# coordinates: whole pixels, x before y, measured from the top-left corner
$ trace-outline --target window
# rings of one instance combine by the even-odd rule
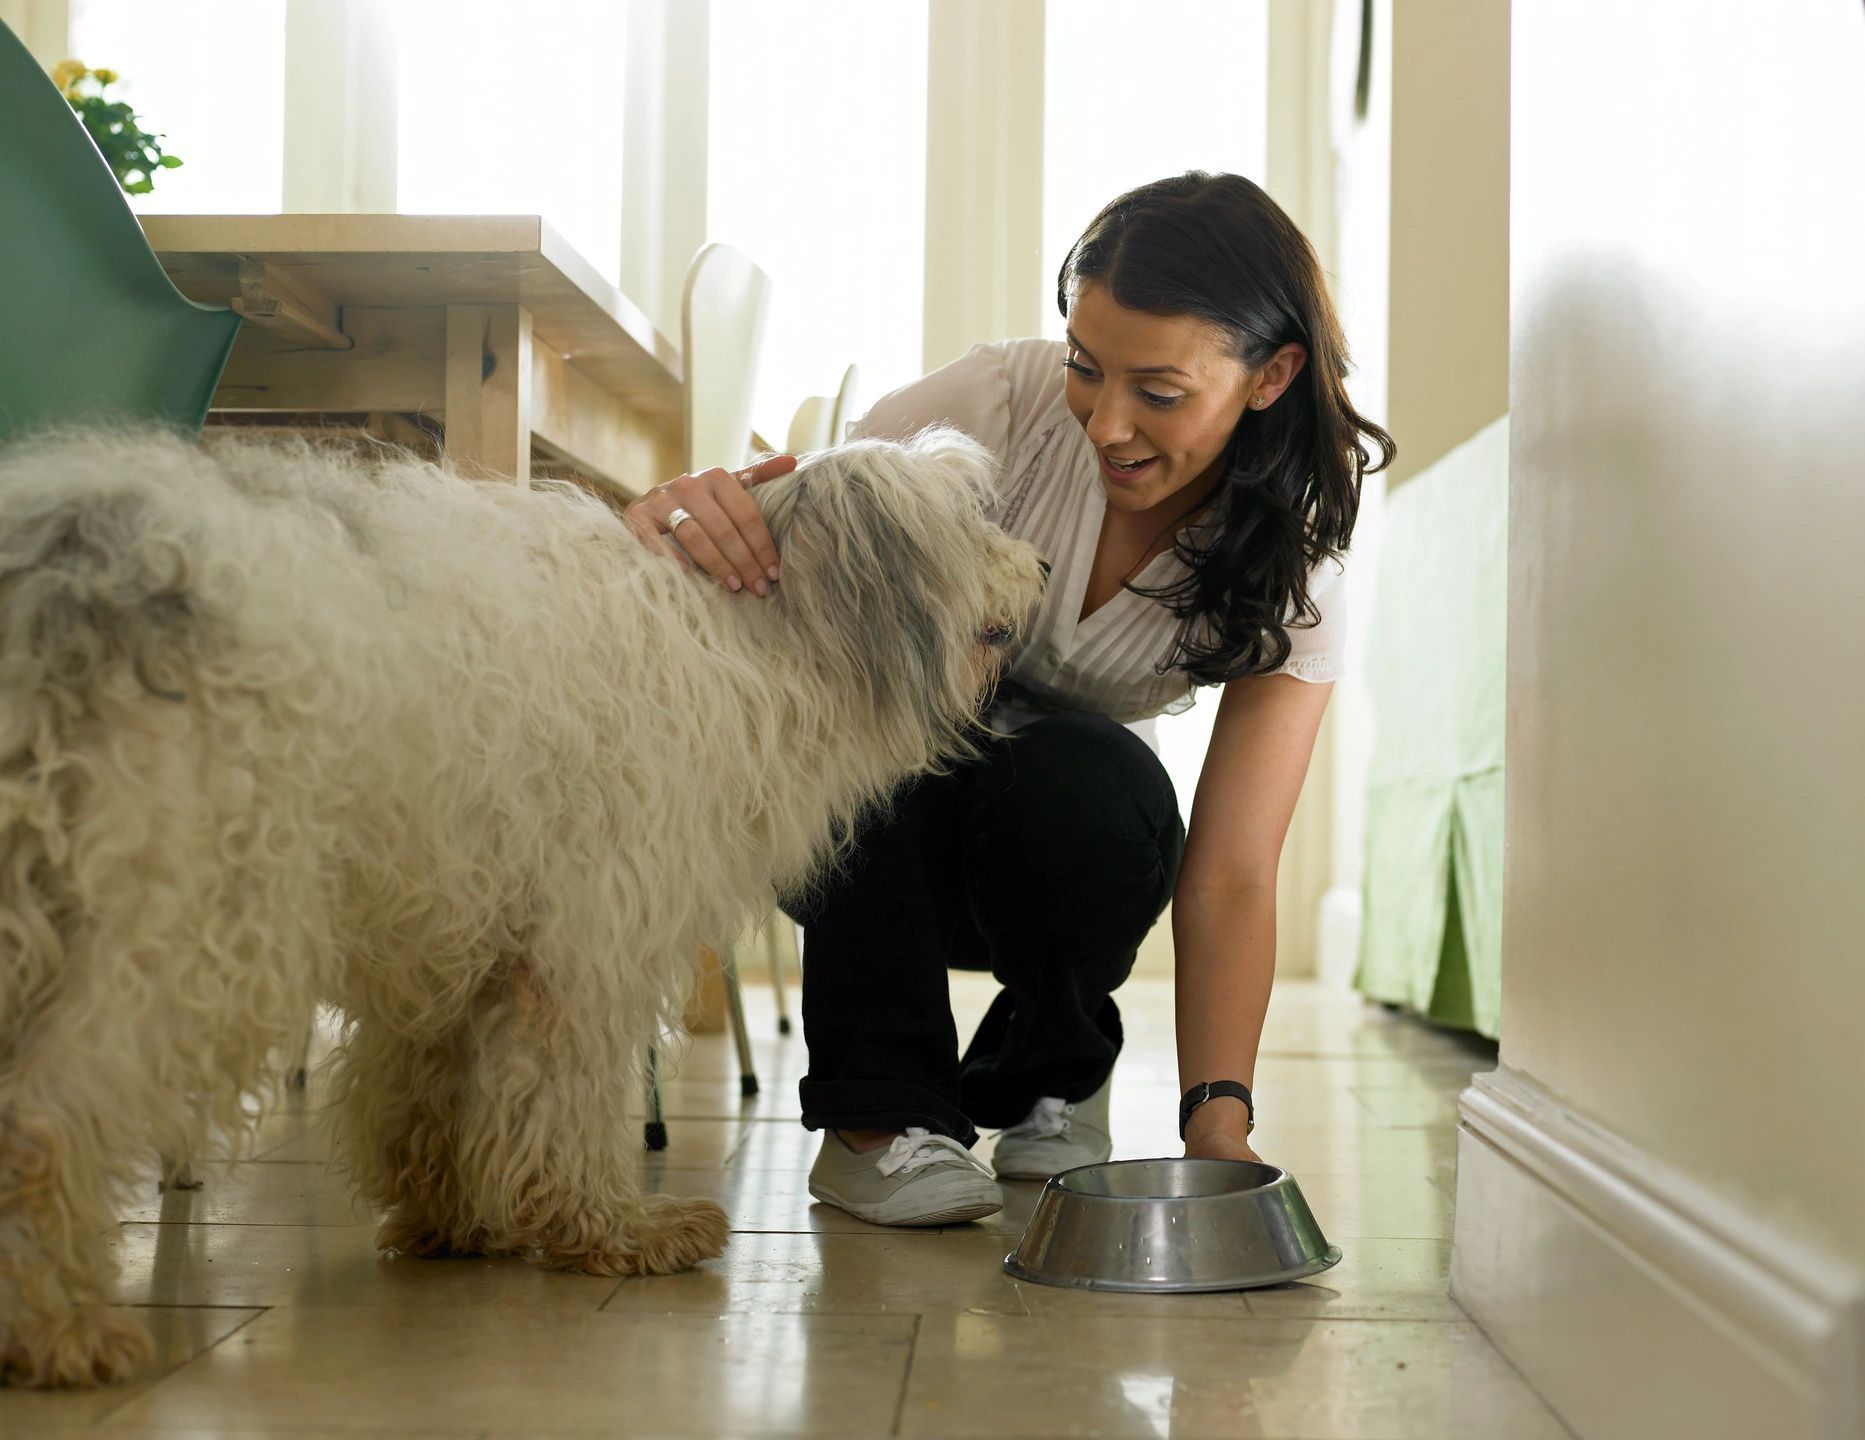
[[[1241,173],[1263,183],[1267,148],[1267,7],[1228,0],[1185,0],[1140,9],[1129,0],[1069,0],[1048,7],[1045,31],[1043,257],[1046,284],[1044,334],[1060,340],[1066,324],[1054,305],[1054,279],[1072,244],[1106,202],[1136,185],[1190,169]],[[1219,690],[1204,687],[1193,709],[1156,720],[1155,744],[1189,822],[1193,793],[1215,718]]]
[[[1184,0],[1140,9],[1129,0],[1069,0],[1049,6],[1045,31],[1043,261],[1049,287],[1044,334],[1062,339],[1065,324],[1053,305],[1053,282],[1070,246],[1105,203],[1138,184],[1190,169],[1238,172],[1263,183],[1267,143],[1267,7],[1228,0]]]
[[[282,206],[285,0],[189,0],[185,6],[148,4],[146,0],[70,0],[71,55],[92,67],[114,69],[124,78],[107,92],[133,106],[144,129],[162,136],[162,145],[184,161],[178,169],[160,171],[151,194],[130,197],[134,209],[147,213],[276,213]]]
[[[396,207],[404,213],[539,214],[593,267],[613,283],[619,275],[625,7],[610,0],[530,0],[521,6],[509,0],[397,0],[399,139]]]
[[[796,406],[810,394],[833,394],[848,363],[862,367],[857,409],[920,374],[924,256],[927,9],[925,0],[815,0],[807,7],[772,5],[763,0],[714,0],[711,18],[712,61],[709,88],[708,238],[741,248],[770,275],[774,288],[753,424],[764,438],[781,446]]]

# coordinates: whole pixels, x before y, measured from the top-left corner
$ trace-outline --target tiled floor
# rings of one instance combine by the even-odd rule
[[[0,1394],[0,1434],[10,1437],[89,1433],[175,1437],[700,1435],[1201,1436],[1566,1439],[1568,1433],[1447,1295],[1456,1093],[1494,1052],[1352,996],[1283,982],[1273,999],[1257,1081],[1260,1153],[1294,1172],[1342,1264],[1305,1284],[1237,1294],[1132,1297],[1058,1290],[1013,1282],[1000,1267],[1039,1189],[1017,1184],[1006,1212],[982,1223],[929,1232],[879,1230],[811,1201],[804,1186],[816,1139],[798,1127],[795,1082],[805,1065],[801,1038],[777,1039],[768,990],[749,992],[763,1093],[741,1105],[729,1047],[720,1036],[696,1040],[666,1092],[672,1147],[648,1166],[653,1187],[725,1202],[737,1231],[725,1257],[684,1276],[619,1282],[539,1272],[519,1263],[388,1259],[372,1250],[369,1222],[325,1171],[319,1137],[302,1113],[278,1117],[260,1138],[260,1159],[231,1173],[206,1166],[203,1191],[159,1195],[152,1179],[123,1210],[121,1301],[143,1308],[159,1336],[159,1370],[141,1385],[94,1395]],[[1121,995],[1130,1041],[1114,1082],[1117,1156],[1175,1153],[1170,987],[1137,979]],[[981,1014],[991,987],[963,975],[954,982],[962,1022]]]

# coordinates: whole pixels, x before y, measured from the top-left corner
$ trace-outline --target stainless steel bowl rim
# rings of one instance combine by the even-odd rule
[[[1013,1278],[1052,1287],[1107,1291],[1121,1293],[1212,1293],[1269,1286],[1296,1281],[1322,1272],[1338,1264],[1343,1254],[1337,1245],[1329,1245],[1326,1253],[1308,1264],[1251,1276],[1231,1277],[1208,1283],[1158,1282],[1130,1282],[1074,1277],[1047,1277],[1022,1265],[1015,1250],[1006,1255],[1003,1267]]]
[[[1287,1170],[1264,1163],[1220,1160],[1189,1161],[1185,1160],[1135,1159],[1094,1163],[1059,1172],[1045,1181],[1045,1189],[1053,1187],[1066,1193],[1071,1201],[1111,1201],[1125,1204],[1137,1200],[1182,1203],[1209,1201],[1233,1203],[1239,1195],[1262,1193],[1290,1186],[1294,1181]],[[1239,1167],[1272,1172],[1274,1177],[1259,1184],[1197,1194],[1147,1194],[1125,1195],[1076,1189],[1067,1184],[1069,1177],[1094,1172],[1112,1172],[1130,1167],[1149,1168],[1168,1163],[1179,1166],[1218,1167]]]

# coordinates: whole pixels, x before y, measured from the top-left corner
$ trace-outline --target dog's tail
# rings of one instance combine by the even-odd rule
[[[0,1063],[55,982],[71,912],[69,867],[72,831],[88,796],[87,764],[72,747],[73,734],[96,719],[100,686],[114,675],[163,700],[182,701],[187,644],[199,644],[200,617],[193,581],[203,568],[202,525],[188,521],[190,507],[164,495],[164,483],[186,469],[187,445],[165,433],[95,433],[21,441],[0,454]]]

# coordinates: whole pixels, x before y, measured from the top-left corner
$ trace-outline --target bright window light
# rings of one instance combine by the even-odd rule
[[[1144,7],[1144,22],[1132,0],[1069,0],[1049,6],[1045,28],[1043,238],[1045,335],[1062,339],[1065,324],[1054,303],[1054,279],[1071,245],[1106,202],[1136,185],[1191,169],[1241,173],[1263,184],[1267,144],[1267,6],[1235,0],[1173,0]],[[1218,689],[1204,687],[1193,709],[1157,720],[1155,747],[1176,788],[1186,820],[1217,709]]]
[[[833,394],[848,363],[862,367],[856,408],[920,375],[924,255],[927,12],[926,0],[812,0],[808,6],[774,5],[765,0],[712,0],[709,96],[708,237],[743,249],[772,277],[773,293],[753,424],[770,443],[782,445],[797,404],[811,394]]]
[[[619,276],[625,5],[603,0],[396,0],[399,102],[398,209],[404,213],[539,214],[592,266],[613,283]]]
[[[1104,204],[1136,185],[1191,169],[1241,173],[1263,184],[1267,142],[1267,6],[1235,0],[1171,0],[1139,9],[1129,0],[1069,0],[1049,6],[1045,30],[1043,258],[1046,279],[1045,334],[1061,339],[1064,327],[1053,301],[1054,278],[1069,248]]]
[[[130,197],[135,210],[146,213],[277,213],[282,206],[285,0],[185,0],[157,5],[144,0],[70,0],[70,54],[90,67],[116,70],[123,78],[106,92],[136,109],[143,129],[161,135],[163,147],[183,159],[181,167],[157,172],[153,193]]]

